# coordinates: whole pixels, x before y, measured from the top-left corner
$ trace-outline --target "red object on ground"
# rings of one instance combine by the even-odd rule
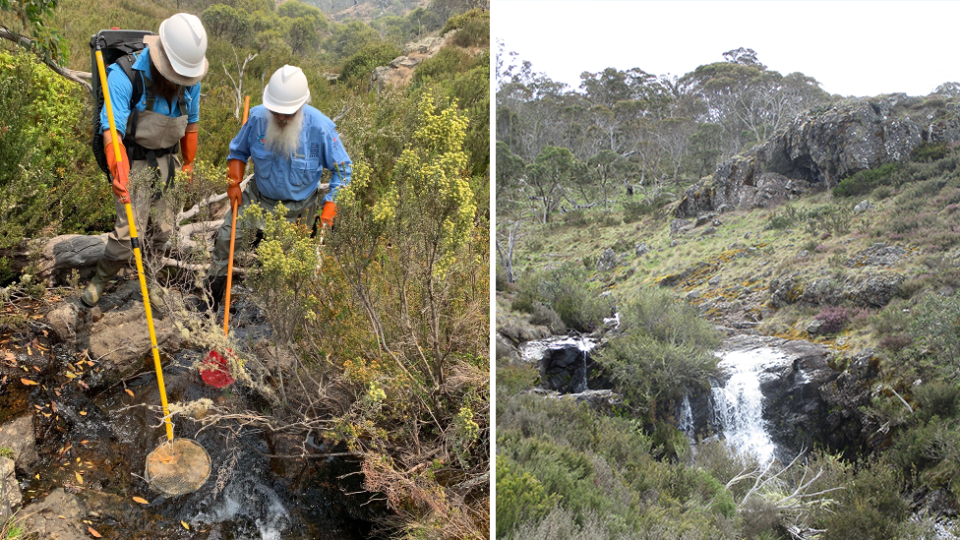
[[[205,383],[216,388],[223,388],[233,383],[236,380],[231,376],[227,367],[227,358],[216,351],[210,351],[206,360],[200,371],[201,376]],[[228,350],[228,354],[232,354],[232,350]]]

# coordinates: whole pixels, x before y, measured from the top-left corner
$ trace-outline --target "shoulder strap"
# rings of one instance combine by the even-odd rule
[[[132,68],[133,63],[137,60],[135,54],[131,53],[118,59],[116,63],[120,66],[129,79],[133,87],[130,108],[130,117],[128,121],[128,128],[124,138],[126,140],[134,140],[139,113],[137,106],[144,92],[144,88],[143,77]],[[148,99],[152,97],[148,91]]]

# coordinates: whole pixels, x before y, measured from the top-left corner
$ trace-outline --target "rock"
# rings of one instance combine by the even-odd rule
[[[539,363],[540,367],[541,383],[543,387],[549,390],[555,390],[561,393],[577,393],[586,390],[588,354],[575,345],[571,345],[561,348],[551,348],[546,350]]]
[[[676,239],[672,241],[671,240],[670,246],[671,248],[675,247],[680,244],[680,241]]]
[[[644,255],[650,251],[650,250],[646,243],[640,243],[636,245],[635,252],[637,257]]]
[[[694,228],[697,228],[703,225],[704,225],[710,221],[710,217],[706,215],[702,215],[697,217],[694,224]]]
[[[859,214],[865,212],[874,208],[872,204],[867,200],[863,200],[855,206],[853,210],[854,214]]]
[[[713,226],[705,228],[701,234],[701,237],[711,236],[715,234],[716,230]]]
[[[115,291],[106,293],[98,305],[102,317],[95,321],[93,316],[85,317],[88,313],[75,299],[64,301],[45,316],[44,321],[51,326],[59,339],[69,347],[77,349],[87,349],[92,357],[100,359],[102,378],[100,382],[107,384],[114,382],[119,377],[140,367],[144,357],[150,353],[151,347],[148,328],[138,280],[122,282]],[[180,349],[182,337],[169,321],[158,317],[159,309],[154,314],[154,324],[158,345],[175,350]]]
[[[701,295],[702,294],[698,291],[696,290],[688,292],[685,296],[685,300],[689,301],[698,299]]]
[[[722,224],[722,222],[718,219],[714,219],[711,223],[713,227],[720,227]]]
[[[86,526],[80,521],[87,515],[77,497],[65,492],[61,487],[53,491],[42,500],[25,506],[20,513],[26,516],[24,523],[25,529],[38,534],[42,540],[86,540],[90,537],[86,530]]]
[[[674,219],[670,225],[670,235],[676,235],[683,231],[687,230],[690,227],[691,223],[690,221],[682,219]]]
[[[513,364],[519,363],[520,357],[516,347],[507,339],[498,332],[496,335],[496,359],[499,365],[500,363]]]
[[[812,281],[805,287],[799,301],[803,303],[817,306],[822,305],[839,305],[842,299],[842,292],[836,285],[834,280],[827,278],[820,278]]]
[[[4,510],[17,508],[22,503],[22,495],[15,474],[15,466],[14,461],[6,457],[0,456],[0,518],[8,515]]]
[[[37,449],[33,414],[27,414],[0,426],[0,448],[6,448],[11,449],[16,467],[22,471],[28,471],[39,459]]]
[[[867,276],[865,281],[844,289],[843,294],[844,298],[859,307],[879,308],[887,305],[894,296],[905,277],[900,274],[887,274],[878,276]]]
[[[824,321],[820,319],[814,319],[806,328],[807,333],[811,335],[816,335],[821,332]]]
[[[911,496],[912,500],[911,509],[918,514],[929,516],[934,518],[945,517],[957,517],[956,499],[952,495],[949,490],[943,488],[931,491],[924,488],[915,492]],[[951,534],[950,536],[937,537],[940,538],[957,538]]]
[[[456,34],[454,30],[441,37],[430,37],[408,45],[405,49],[404,55],[394,59],[386,66],[381,66],[374,69],[370,77],[371,85],[381,91],[391,88],[404,86],[410,83],[413,77],[415,68],[425,60],[433,56]]]
[[[721,280],[721,277],[722,276],[718,275],[713,277],[708,280],[708,284],[711,286],[716,286],[720,284]]]
[[[846,100],[829,107],[814,108],[797,116],[785,129],[769,140],[719,165],[712,179],[698,184],[687,190],[675,209],[675,216],[679,218],[692,217],[728,206],[743,209],[758,207],[770,208],[811,188],[832,188],[842,179],[860,171],[877,167],[886,163],[907,161],[912,150],[922,142],[952,142],[960,140],[960,112],[953,107],[924,106],[921,98],[911,98],[901,93],[881,97]]]
[[[803,259],[809,257],[809,251],[807,250],[802,250],[797,256],[798,259]]]
[[[845,266],[852,268],[867,266],[891,266],[897,264],[908,251],[900,246],[887,246],[881,243],[877,243],[870,248],[857,253],[845,262]]]
[[[761,376],[761,391],[764,396],[764,417],[768,422],[773,440],[779,444],[794,450],[812,446],[814,442],[826,439],[830,433],[826,420],[831,409],[821,394],[821,388],[837,378],[839,373],[830,367],[829,360],[831,353],[828,347],[801,340],[780,340],[770,342],[784,354],[785,359],[783,363],[769,367]]]
[[[751,234],[752,233],[748,232],[744,234],[744,239],[749,239],[751,238]]]
[[[598,272],[608,272],[617,266],[617,257],[612,248],[607,248],[601,255],[598,260],[596,268]]]
[[[782,280],[775,280],[770,285],[774,290],[771,296],[771,303],[775,308],[779,309],[787,305],[796,303],[802,297],[804,290],[803,285],[796,282],[792,277]]]

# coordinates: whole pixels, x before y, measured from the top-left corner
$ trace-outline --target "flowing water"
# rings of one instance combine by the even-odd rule
[[[197,492],[173,498],[162,498],[142,479],[146,455],[163,440],[165,431],[156,414],[142,405],[160,403],[154,374],[148,373],[95,394],[72,384],[37,388],[4,398],[5,412],[10,413],[16,403],[15,417],[34,407],[44,414],[35,416],[40,461],[21,484],[26,504],[60,487],[76,495],[93,515],[91,524],[103,537],[136,540],[157,539],[254,540],[360,539],[369,536],[373,519],[385,510],[375,504],[360,508],[366,497],[353,502],[343,492],[361,492],[358,462],[341,458],[299,458],[276,455],[299,453],[301,445],[297,441],[281,443],[278,435],[233,425],[233,431],[222,425],[203,429],[200,423],[184,417],[175,417],[176,436],[194,439],[211,455],[212,475]],[[170,403],[209,399],[214,405],[231,403],[244,395],[235,387],[220,391],[203,384],[192,365],[199,353],[186,351],[169,360],[163,371]],[[337,450],[324,444],[309,444],[312,453],[331,453]],[[148,505],[135,504],[133,496],[148,500]]]
[[[558,350],[575,348],[581,352],[582,364],[577,370],[580,375],[580,379],[575,386],[575,393],[588,390],[588,354],[597,344],[595,339],[579,336],[577,337],[554,337],[526,342],[520,345],[519,350],[521,358],[524,362],[538,363],[542,360],[548,350]]]
[[[730,376],[722,385],[714,384],[711,391],[716,424],[720,427],[728,444],[739,451],[754,455],[760,462],[765,464],[774,458],[776,446],[771,439],[763,415],[763,396],[760,389],[760,375],[764,368],[783,361],[784,355],[775,349],[765,347],[744,351],[730,351],[721,354],[718,367]]]

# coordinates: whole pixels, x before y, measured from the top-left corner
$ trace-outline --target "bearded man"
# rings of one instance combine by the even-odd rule
[[[309,105],[310,94],[306,77],[300,68],[286,65],[273,74],[263,93],[263,104],[251,109],[249,119],[231,143],[228,158],[228,176],[230,183],[227,191],[232,207],[238,208],[238,220],[248,205],[255,203],[272,212],[281,202],[287,210],[286,218],[291,222],[302,219],[308,225],[312,225],[321,201],[319,186],[324,168],[331,171],[329,192],[322,198],[323,208],[320,218],[322,226],[331,227],[336,213],[335,197],[339,188],[350,182],[352,163],[343,146],[334,123],[317,109]],[[210,288],[216,312],[225,292],[232,222],[232,213],[227,213],[220,228],[214,248],[210,279]],[[254,177],[244,191],[241,186],[247,160],[253,158]]]
[[[107,282],[119,272],[133,255],[125,205],[130,202],[138,230],[151,233],[148,239],[158,248],[162,248],[173,231],[178,210],[155,196],[158,188],[172,180],[181,165],[176,153],[183,154],[182,171],[191,173],[197,150],[200,91],[200,81],[209,69],[206,57],[207,37],[199,17],[181,12],[160,23],[159,35],[145,36],[143,41],[146,46],[142,51],[122,57],[108,68],[107,81],[116,130],[122,141],[119,162],[113,148],[106,106],[100,110],[103,142],[111,176],[117,214],[115,229],[110,235],[95,274],[82,296],[82,301],[91,308],[98,303]],[[128,190],[129,176],[146,174],[149,181],[135,184]],[[134,90],[134,81],[142,91],[138,99]]]

